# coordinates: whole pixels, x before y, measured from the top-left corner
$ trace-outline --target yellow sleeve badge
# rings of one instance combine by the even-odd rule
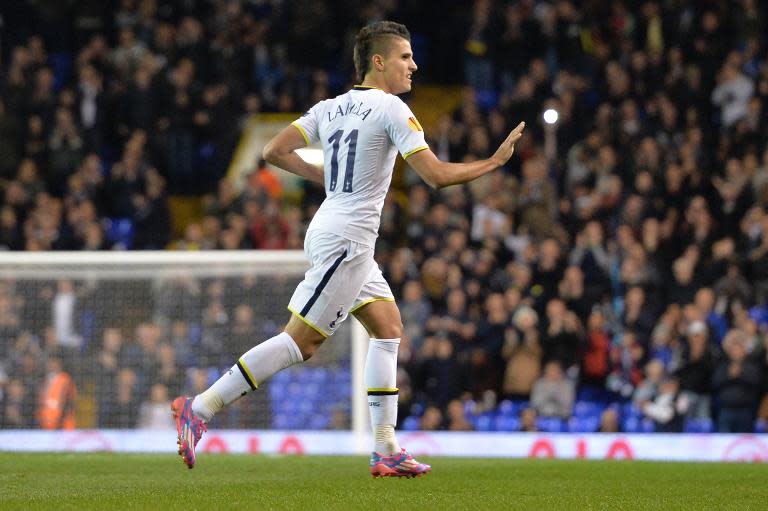
[[[423,129],[418,120],[414,117],[409,117],[408,121],[408,125],[411,130],[416,131],[423,131]]]

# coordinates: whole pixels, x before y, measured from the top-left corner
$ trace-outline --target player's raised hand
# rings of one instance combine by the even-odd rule
[[[510,133],[503,143],[499,147],[492,157],[493,160],[500,166],[504,165],[511,157],[513,155],[515,143],[521,138],[525,126],[525,122],[520,122]]]

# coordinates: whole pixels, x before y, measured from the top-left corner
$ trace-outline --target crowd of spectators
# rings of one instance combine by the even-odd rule
[[[631,429],[626,418],[641,417],[657,431],[680,431],[695,425],[724,432],[753,431],[756,417],[766,418],[768,331],[768,73],[766,8],[755,0],[693,2],[532,0],[512,2],[480,0],[446,13],[446,24],[462,37],[443,37],[404,16],[413,13],[396,1],[375,2],[339,19],[315,2],[187,2],[188,8],[168,9],[165,1],[122,1],[109,27],[115,39],[93,34],[72,54],[71,73],[52,65],[43,39],[34,35],[12,49],[3,68],[0,112],[3,190],[0,243],[12,249],[107,248],[103,216],[135,218],[139,248],[161,248],[171,242],[166,194],[214,192],[205,197],[205,217],[169,246],[177,249],[298,248],[319,193],[310,187],[301,206],[284,204],[278,180],[259,163],[241,192],[220,177],[243,116],[261,110],[296,111],[348,85],[349,70],[327,57],[341,54],[360,22],[385,17],[399,18],[413,29],[417,62],[423,47],[426,76],[441,82],[461,79],[465,87],[460,107],[426,132],[432,148],[443,160],[466,161],[486,157],[520,119],[528,126],[508,166],[467,186],[432,191],[409,170],[387,197],[376,254],[401,308],[405,330],[400,352],[401,419],[424,429],[481,429],[477,417],[515,417],[508,429],[551,428],[545,419],[597,414],[596,430]],[[317,68],[286,64],[306,62],[296,47],[306,48]],[[559,112],[555,125],[540,121],[545,107]],[[203,320],[234,312],[233,308],[201,312]],[[143,389],[159,401],[172,388]],[[316,16],[296,17],[294,9],[311,6]],[[304,42],[337,38],[346,37],[326,46]],[[460,42],[450,66],[444,53]],[[173,326],[155,325],[168,340]]]
[[[641,2],[638,9],[625,2],[587,2],[579,8],[571,1],[501,3],[473,1],[465,47],[466,90],[462,106],[430,133],[432,146],[444,159],[470,161],[488,155],[520,119],[529,126],[509,166],[466,187],[431,191],[412,178],[404,195],[389,198],[394,214],[384,215],[380,252],[387,276],[401,300],[408,341],[400,357],[417,400],[435,406],[422,416],[421,428],[455,428],[454,400],[471,401],[475,411],[522,404],[530,428],[551,426],[530,416],[568,418],[596,404],[586,415],[599,413],[607,431],[616,427],[616,416],[644,416],[654,430],[713,429],[726,432],[752,431],[766,388],[767,317],[765,264],[768,221],[766,198],[768,167],[768,70],[765,11],[757,2]],[[542,123],[541,112],[548,107],[559,113],[556,124]]]

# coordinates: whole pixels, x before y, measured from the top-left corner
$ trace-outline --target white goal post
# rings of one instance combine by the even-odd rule
[[[18,304],[17,313],[22,326],[30,322],[23,316],[28,310],[45,318],[48,323],[32,326],[42,331],[46,329],[61,337],[60,329],[67,327],[60,318],[51,318],[66,301],[57,302],[55,296],[40,306],[42,312],[34,309],[39,287],[47,284],[53,294],[57,293],[62,281],[74,282],[78,286],[91,290],[109,282],[108,290],[96,293],[95,302],[113,301],[108,308],[112,323],[119,323],[121,313],[130,316],[128,328],[136,313],[131,311],[134,305],[147,309],[145,302],[149,297],[167,308],[176,306],[173,283],[192,278],[203,282],[228,281],[250,278],[257,280],[259,298],[248,297],[248,287],[237,286],[240,302],[253,299],[254,309],[263,306],[260,316],[269,317],[281,327],[289,315],[286,309],[288,298],[308,267],[303,251],[266,251],[245,250],[239,251],[33,252],[0,252],[0,296],[9,296],[12,304]],[[367,354],[368,336],[364,329],[353,317],[348,324],[322,346],[317,358],[324,360],[323,355],[332,351],[335,338],[348,336],[350,341],[339,341],[345,353],[331,356],[348,357],[343,363],[351,380],[349,402],[349,427],[354,435],[356,452],[366,452],[369,434],[367,405],[362,378],[363,366]],[[200,287],[198,293],[228,293],[213,286],[213,291]],[[130,282],[143,282],[141,293],[131,289]],[[310,360],[311,365],[321,371],[322,366]],[[81,320],[74,326],[68,326],[72,330],[78,330]],[[150,310],[147,314],[158,314],[157,310]],[[295,370],[301,371],[306,364]],[[323,429],[334,428],[327,425]]]

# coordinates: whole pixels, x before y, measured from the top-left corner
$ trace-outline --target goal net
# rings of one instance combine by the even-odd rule
[[[195,395],[209,386],[248,349],[279,332],[290,316],[285,306],[308,265],[301,251],[194,252],[0,253],[0,377],[3,403],[0,419],[2,428],[155,429],[172,428],[169,405],[175,395]],[[277,374],[253,393],[216,416],[213,426],[228,429],[350,429],[352,424],[352,386],[351,337],[353,329],[348,322],[309,361]]]

